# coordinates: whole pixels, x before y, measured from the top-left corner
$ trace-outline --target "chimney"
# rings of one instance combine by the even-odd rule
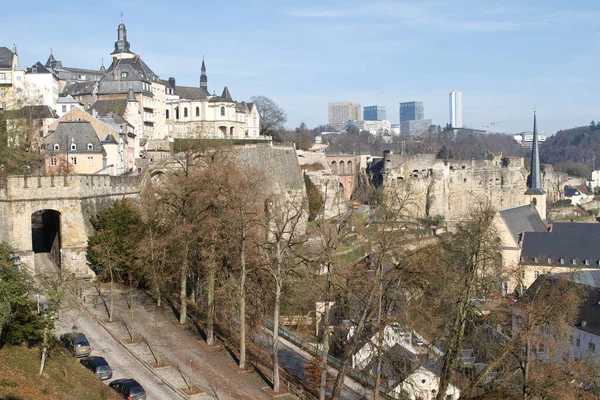
[[[169,77],[168,80],[169,83],[172,88],[175,89],[176,87],[176,81],[174,77]]]
[[[11,48],[12,52],[15,54],[17,54],[17,48],[16,44],[13,43],[13,44]]]

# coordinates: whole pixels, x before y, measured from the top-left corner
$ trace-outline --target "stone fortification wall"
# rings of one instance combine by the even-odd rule
[[[297,202],[298,204],[306,199],[306,191],[302,173],[294,147],[280,146],[273,146],[269,144],[255,144],[253,145],[246,145],[232,148],[233,157],[238,166],[243,167],[256,168],[264,171],[264,180],[262,189],[263,193],[257,193],[257,196],[273,197],[280,207],[284,207],[287,202]],[[301,223],[297,226],[300,233],[304,233],[306,229],[306,224],[308,220],[308,211],[307,209]]]
[[[529,198],[523,195],[526,190],[528,173],[522,158],[506,158],[496,157],[491,160],[450,160],[446,163],[442,160],[436,159],[434,154],[410,155],[386,154],[382,171],[383,183],[390,193],[410,191],[410,213],[418,217],[442,215],[448,220],[460,220],[467,217],[473,205],[480,201],[487,202],[495,209],[505,209],[529,203]],[[568,178],[563,174],[555,174],[550,166],[547,166],[543,176],[544,186],[548,193],[548,202],[557,201],[561,193],[557,189]]]
[[[63,268],[67,267],[77,274],[82,275],[89,274],[85,258],[85,251],[88,235],[91,231],[90,218],[103,208],[120,199],[127,198],[137,199],[139,195],[141,176],[118,176],[76,175],[50,176],[13,176],[3,179],[0,186],[0,241],[8,243],[22,255],[22,260],[33,267],[31,215],[37,211],[50,209],[60,212],[61,246],[61,257]]]

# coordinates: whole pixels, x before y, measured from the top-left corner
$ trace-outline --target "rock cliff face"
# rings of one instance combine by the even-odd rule
[[[337,216],[347,211],[347,205],[344,196],[343,188],[340,188],[339,176],[331,171],[324,153],[315,153],[311,152],[297,151],[298,162],[303,173],[307,175],[311,181],[319,190],[323,196],[325,202],[324,207],[324,218],[327,219]]]
[[[525,167],[524,158],[496,157],[491,160],[450,160],[446,163],[435,158],[434,154],[409,155],[386,154],[382,162],[381,176],[382,182],[388,193],[410,191],[410,213],[417,217],[441,215],[450,221],[463,219],[467,217],[473,205],[479,202],[489,203],[493,208],[499,210],[529,204],[529,198],[525,196],[528,172]],[[554,202],[560,198],[560,189],[567,180],[567,175],[553,172],[552,166],[545,166],[543,177],[543,187],[548,193],[548,202]]]

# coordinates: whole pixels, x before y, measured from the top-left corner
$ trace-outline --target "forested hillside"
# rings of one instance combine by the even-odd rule
[[[546,140],[540,148],[540,156],[543,163],[553,164],[560,170],[564,170],[575,175],[586,176],[594,165],[596,154],[600,153],[600,125],[593,121],[590,125],[560,131]]]

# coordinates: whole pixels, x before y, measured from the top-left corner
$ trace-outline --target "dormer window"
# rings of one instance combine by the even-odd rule
[[[87,149],[89,150],[93,150],[93,145],[90,143],[87,144]]]
[[[537,263],[539,262],[539,258],[538,257],[534,257],[534,262]]]
[[[564,264],[565,263],[565,259],[561,257],[559,260],[560,265],[561,264]]]
[[[553,258],[549,257],[547,259],[548,264],[551,264],[552,263],[552,259]]]
[[[574,258],[570,261],[572,261],[572,265],[576,265],[576,259]]]
[[[521,262],[525,262],[526,261],[526,257],[522,256],[521,255],[520,260]]]
[[[74,143],[72,143],[70,149],[72,150],[76,150],[76,144]]]
[[[123,71],[121,74],[121,78],[127,78],[128,74],[127,72]]]
[[[589,266],[590,264],[588,259],[585,259],[584,261],[584,265]]]
[[[32,73],[37,73],[38,71],[37,67],[33,67],[32,69]]]
[[[54,144],[54,151],[59,151],[60,149],[60,145],[58,144]]]

